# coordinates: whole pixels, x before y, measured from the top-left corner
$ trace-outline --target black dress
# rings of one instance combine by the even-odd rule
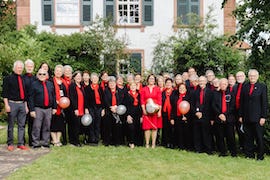
[[[52,116],[51,127],[51,132],[63,132],[64,128],[64,116],[62,112],[60,112],[62,113],[58,115],[56,114]],[[61,97],[66,96],[66,89],[64,85],[63,84],[63,83],[59,85],[60,91],[60,95]]]

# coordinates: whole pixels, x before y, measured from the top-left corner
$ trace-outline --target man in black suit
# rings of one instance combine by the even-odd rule
[[[225,138],[227,143],[227,148],[228,148],[231,154],[231,156],[235,157],[236,155],[236,151],[235,134],[234,129],[235,119],[234,115],[235,107],[235,99],[233,93],[231,93],[228,88],[227,90],[228,84],[228,80],[225,78],[221,78],[220,80],[219,87],[220,85],[220,90],[213,94],[213,108],[215,116],[215,124],[217,136],[217,144],[219,148],[220,154],[220,156],[226,156],[227,152],[225,142]]]
[[[267,114],[268,105],[267,90],[267,85],[257,82],[259,77],[258,71],[254,69],[250,69],[248,73],[249,82],[244,85],[241,94],[241,98],[239,116],[239,122],[243,122],[245,135],[245,154],[247,158],[255,158],[255,150],[257,150],[257,160],[264,160],[264,141],[263,143],[264,125],[266,120]],[[256,147],[254,144],[254,138],[256,142]]]
[[[195,99],[195,111],[196,118],[194,121],[193,133],[194,137],[194,147],[196,152],[205,152],[209,154],[212,154],[211,144],[210,125],[211,110],[212,96],[212,91],[206,87],[207,81],[206,77],[204,76],[200,76],[199,79],[199,84],[200,88],[197,92],[196,90]]]
[[[245,143],[244,137],[245,137],[243,132],[242,130],[243,124],[238,121],[239,117],[239,115],[240,101],[242,88],[245,83],[246,76],[244,72],[242,71],[240,71],[236,73],[236,79],[237,83],[233,86],[233,93],[235,97],[235,119],[237,120],[235,124],[236,126],[236,131],[238,135],[239,147],[240,151],[243,151],[244,149],[244,141]]]

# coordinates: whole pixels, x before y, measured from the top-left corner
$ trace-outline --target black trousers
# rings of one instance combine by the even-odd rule
[[[174,127],[175,126],[171,125],[169,118],[168,120],[168,116],[167,113],[162,113],[162,121],[163,125],[162,134],[162,145],[165,146],[174,144],[174,140],[173,137],[174,139],[173,131]]]
[[[264,156],[264,143],[263,138],[264,130],[264,126],[262,126],[258,123],[244,123],[245,140],[245,153],[246,157],[253,158],[255,158],[255,153],[257,150],[257,159],[262,159]],[[254,144],[254,140],[256,141],[256,145]]]
[[[235,116],[236,120],[235,127],[236,127],[236,131],[238,136],[239,146],[240,148],[244,148],[245,140],[245,135],[240,129],[241,125],[243,125],[239,122],[239,118],[238,111],[237,111]]]
[[[92,107],[88,110],[90,110],[90,113],[93,119],[92,124],[90,124],[90,130],[89,132],[90,142],[93,142],[98,143],[98,142],[100,138],[101,119],[101,115],[102,107]]]
[[[203,152],[210,153],[212,152],[211,145],[210,125],[210,122],[205,119],[196,119],[195,121],[194,119],[193,129],[194,147],[195,151],[198,152]]]
[[[73,118],[70,120],[69,125],[69,139],[70,143],[76,145],[80,144],[79,138],[80,134],[81,118],[83,116],[77,116],[74,114],[73,113]]]
[[[219,149],[219,151],[221,155],[225,155],[227,151],[225,141],[226,138],[227,147],[229,150],[232,156],[236,156],[236,150],[235,133],[235,129],[234,131],[235,124],[233,123],[217,123],[216,126],[217,138],[217,142]]]
[[[175,120],[174,131],[175,146],[181,149],[192,150],[193,148],[193,138],[192,140],[193,135],[192,135],[193,133],[191,127],[192,129],[192,124],[188,121],[183,121],[181,118],[183,117],[179,118],[178,118]]]
[[[106,113],[106,116],[103,123],[104,131],[103,144],[106,145],[119,145],[123,144],[123,123],[122,121],[118,122],[116,120],[113,116],[112,113],[108,112],[110,113]]]
[[[126,123],[125,126],[128,129],[126,129],[128,141],[129,143],[133,143],[138,146],[142,146],[143,144],[143,133],[140,121],[140,117],[138,114],[138,116],[133,118],[133,122],[130,124]]]
[[[30,111],[26,116],[26,122],[28,125],[28,140],[29,146],[32,146],[32,141],[33,143],[32,136],[33,122],[34,118],[30,116]]]
[[[72,141],[72,126],[73,116],[75,116],[74,113],[71,108],[68,108],[64,110],[65,115],[65,119],[64,117],[66,123],[65,124],[64,131],[62,132],[63,134],[63,142],[64,144],[68,141],[67,140],[66,134],[69,134],[68,135],[68,137],[70,144]],[[68,129],[67,133],[66,133],[66,124],[68,128]]]

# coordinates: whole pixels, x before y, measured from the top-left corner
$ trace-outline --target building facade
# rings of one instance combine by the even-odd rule
[[[235,19],[231,16],[231,12],[235,9],[235,0],[229,0],[224,9],[221,8],[222,0],[17,0],[17,29],[21,29],[24,25],[31,24],[36,25],[39,32],[43,31],[54,32],[58,34],[70,34],[76,32],[82,32],[87,30],[87,26],[91,24],[95,18],[97,16],[111,19],[117,32],[117,36],[121,37],[125,37],[128,42],[127,50],[136,62],[140,64],[141,70],[150,69],[152,64],[153,54],[153,50],[159,39],[164,39],[174,34],[179,28],[187,28],[189,23],[188,14],[193,12],[203,18],[209,12],[209,7],[213,8],[212,16],[217,20],[217,27],[214,32],[218,34],[231,34],[235,33],[236,25]],[[178,24],[181,20],[181,25]]]

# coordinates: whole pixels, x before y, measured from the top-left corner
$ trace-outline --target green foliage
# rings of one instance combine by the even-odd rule
[[[260,81],[264,82],[269,88],[270,84],[269,76],[270,78],[270,29],[270,10],[269,12],[270,4],[270,0],[262,0],[258,1],[254,0],[242,0],[239,4],[234,12],[234,15],[238,21],[239,29],[235,35],[231,39],[235,41],[247,41],[251,46],[251,53],[246,64],[248,69],[253,68],[257,69],[260,73]],[[267,149],[269,152],[270,148],[270,126],[268,123],[266,126],[266,132],[265,136]],[[268,87],[268,98],[270,98],[270,91]],[[226,3],[226,1],[223,2]]]
[[[125,56],[123,50],[126,45],[124,41],[115,37],[116,33],[111,25],[107,21],[97,17],[95,21],[89,28],[88,30],[82,33],[76,33],[69,35],[61,35],[45,32],[38,33],[35,26],[30,25],[19,31],[10,31],[0,34],[0,85],[4,76],[11,73],[13,64],[15,60],[21,60],[32,59],[35,63],[37,69],[42,62],[47,62],[52,69],[56,64],[60,64],[64,65],[68,64],[72,66],[74,70],[85,70],[99,72],[104,69],[105,62],[111,59],[106,59],[103,57],[113,57],[113,61],[109,62],[116,62],[116,60]],[[116,63],[111,65],[116,67]],[[2,105],[0,104],[1,109]],[[1,94],[1,87],[0,92]]]
[[[1,34],[12,31],[16,30],[16,19],[15,12],[16,14],[15,2],[13,0],[9,0],[3,1],[5,0],[0,0],[0,34]]]
[[[218,36],[213,33],[216,27],[215,22],[211,17],[211,8],[209,13],[206,17],[202,26],[198,26],[198,17],[192,16],[195,20],[191,21],[189,28],[180,29],[176,35],[171,37],[165,41],[160,41],[156,47],[154,53],[154,60],[153,67],[157,72],[158,69],[165,70],[169,72],[173,69],[174,73],[185,72],[189,67],[193,67],[197,70],[199,74],[204,74],[207,69],[211,69],[215,71],[218,75],[226,76],[230,73],[234,73],[241,68],[241,63],[243,64],[244,60],[244,56],[238,50],[231,47],[228,43],[228,38],[222,35]]]

